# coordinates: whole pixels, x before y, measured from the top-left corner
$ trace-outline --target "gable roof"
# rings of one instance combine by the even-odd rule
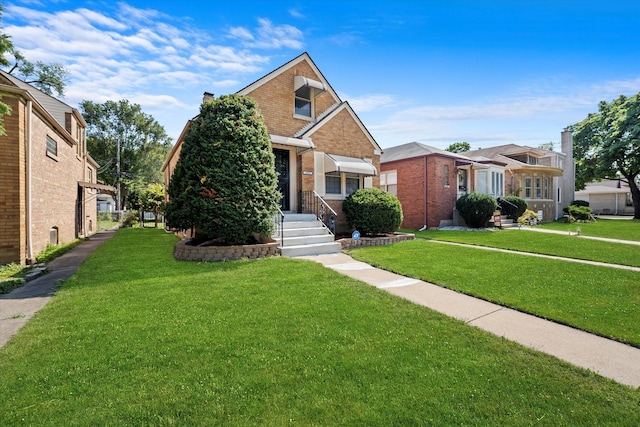
[[[327,91],[334,99],[338,103],[342,101],[313,61],[307,52],[304,53],[284,64],[271,72],[236,92],[239,95],[246,95],[266,83],[288,70],[305,60],[327,89]]]
[[[347,111],[358,126],[370,142],[378,152],[381,152],[381,148],[365,126],[347,101],[345,101],[335,104],[318,116],[317,121],[307,124],[294,135],[297,138],[309,138],[326,124],[330,122],[333,117],[343,111]]]
[[[471,161],[471,158],[464,155],[443,150],[417,142],[411,142],[405,144],[385,149],[381,156],[381,163],[431,155],[435,154],[458,159]]]
[[[45,110],[49,113],[49,114],[62,128],[66,128],[65,119],[65,113],[72,113],[80,123],[86,127],[86,122],[80,113],[74,108],[52,96],[45,93],[33,86],[0,69],[0,76],[7,80],[12,85],[29,93],[34,100]]]

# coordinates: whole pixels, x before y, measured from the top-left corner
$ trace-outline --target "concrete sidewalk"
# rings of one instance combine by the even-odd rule
[[[59,288],[63,282],[73,275],[84,261],[99,246],[115,234],[114,230],[96,233],[87,240],[79,244],[70,251],[46,264],[48,273],[28,282],[23,286],[14,290],[8,294],[0,295],[0,347],[4,346],[8,340],[42,308],[51,298]]]
[[[575,365],[592,371],[626,385],[636,388],[640,387],[640,349],[607,339],[469,296],[416,279],[409,278],[376,268],[352,258],[344,253],[301,257],[300,258],[318,262],[336,271],[384,290],[388,292],[429,308],[533,349],[551,355]]]

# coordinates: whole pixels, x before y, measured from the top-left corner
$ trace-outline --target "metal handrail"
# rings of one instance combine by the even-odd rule
[[[280,247],[284,246],[284,230],[283,226],[284,220],[284,214],[278,205],[277,208],[277,213],[273,217],[273,221],[275,229],[273,236],[276,237],[280,237]]]
[[[324,227],[333,235],[335,235],[335,229],[337,218],[337,214],[321,196],[314,191],[300,191],[300,209],[301,213],[316,214],[317,219],[321,221]]]

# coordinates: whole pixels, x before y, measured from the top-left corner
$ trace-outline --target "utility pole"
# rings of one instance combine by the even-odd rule
[[[120,140],[121,139],[117,138],[116,145],[116,209],[120,218],[121,212],[121,200],[120,179],[121,175],[120,164]]]

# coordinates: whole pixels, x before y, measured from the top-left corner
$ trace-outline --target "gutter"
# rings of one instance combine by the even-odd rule
[[[26,229],[27,249],[26,264],[33,264],[35,261],[33,253],[32,218],[32,146],[32,101],[27,99],[26,140],[26,152],[25,154],[26,160]]]

